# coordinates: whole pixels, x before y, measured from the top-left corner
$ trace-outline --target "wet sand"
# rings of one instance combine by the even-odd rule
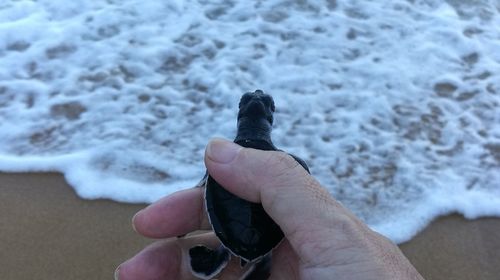
[[[132,255],[150,242],[136,234],[129,225],[132,215],[144,206],[122,204],[107,200],[88,201],[78,198],[72,188],[68,186],[61,174],[51,173],[40,174],[0,174],[0,279],[16,280],[96,279],[113,279],[113,271],[123,260]]]
[[[438,219],[420,233],[409,242],[402,244],[400,248],[426,279],[461,280],[500,280],[500,218],[484,218],[473,220],[467,220],[459,215],[450,215]]]
[[[151,241],[141,237],[132,230],[130,223],[132,215],[144,206],[117,203],[109,200],[83,200],[77,197],[72,188],[68,186],[63,177],[56,173],[0,173],[0,279],[14,280],[25,279],[51,280],[56,279],[113,279],[114,269],[123,261],[134,254]],[[500,274],[500,219],[488,218],[469,221],[458,215],[452,215],[438,219],[411,241],[401,245],[403,251],[426,279],[493,279],[497,280]]]

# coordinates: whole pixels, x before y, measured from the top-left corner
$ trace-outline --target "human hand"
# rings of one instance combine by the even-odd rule
[[[353,214],[339,203],[311,176],[291,157],[284,153],[247,149],[225,140],[213,140],[208,144],[205,156],[205,164],[210,175],[229,191],[249,201],[262,203],[265,210],[281,228],[285,235],[285,240],[273,251],[271,279],[423,279],[401,252],[397,246],[381,235],[371,230]],[[203,188],[195,188],[175,193],[160,200],[137,213],[133,220],[135,230],[147,237],[168,239],[154,243],[120,266],[115,274],[119,280],[140,279],[197,279],[190,273],[187,252],[193,245],[201,244],[216,247],[218,242],[213,232],[179,238],[175,237],[199,230],[211,230],[203,204]],[[243,273],[234,257],[218,278],[223,279],[238,279]]]

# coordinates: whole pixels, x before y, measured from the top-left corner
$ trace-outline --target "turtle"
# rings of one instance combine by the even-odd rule
[[[203,279],[211,279],[221,271],[229,261],[232,255],[239,257],[241,267],[250,266],[242,279],[266,279],[270,276],[272,250],[283,240],[284,234],[280,228],[265,211],[261,204],[247,201],[236,196],[226,190],[207,173],[200,182],[200,186],[205,186],[205,205],[209,220],[215,234],[221,242],[220,246],[214,250],[202,245],[198,245],[189,249],[190,264],[193,275]],[[237,135],[233,142],[244,147],[272,151],[282,151],[277,149],[271,141],[271,133],[275,106],[273,98],[261,90],[244,93],[240,100],[237,121]],[[307,164],[297,156],[290,154],[308,173],[309,171]]]

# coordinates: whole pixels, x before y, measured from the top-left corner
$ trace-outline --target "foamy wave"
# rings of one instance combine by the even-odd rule
[[[129,202],[152,202],[162,196],[195,184],[204,173],[203,150],[212,136],[234,137],[238,99],[242,93],[260,88],[273,95],[277,104],[276,123],[273,138],[276,146],[305,158],[316,177],[341,201],[376,229],[398,242],[407,240],[436,216],[457,211],[471,218],[486,215],[500,215],[500,52],[500,6],[494,1],[336,1],[326,0],[290,1],[156,1],[50,1],[0,3],[0,169],[6,171],[53,170],[62,171],[81,197],[88,198],[108,198]]]

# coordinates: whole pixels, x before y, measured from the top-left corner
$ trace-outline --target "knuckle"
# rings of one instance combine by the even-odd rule
[[[269,166],[278,174],[274,174],[277,176],[290,175],[299,164],[298,162],[289,155],[284,152],[271,152],[268,161]]]

